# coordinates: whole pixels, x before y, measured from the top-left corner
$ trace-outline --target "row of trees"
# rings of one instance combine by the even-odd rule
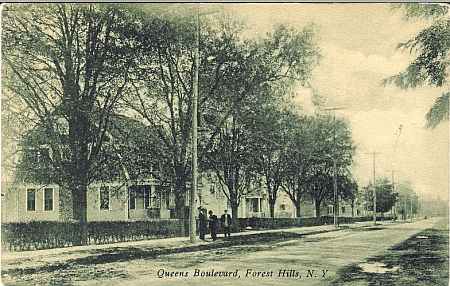
[[[336,163],[338,192],[341,199],[352,199],[357,189],[356,183],[352,178],[350,170],[354,148],[351,139],[351,134],[346,122],[339,120],[333,120],[331,116],[318,114],[313,116],[301,115],[288,108],[281,109],[272,105],[259,104],[253,107],[252,112],[243,113],[238,117],[233,117],[230,122],[221,128],[219,136],[205,153],[204,169],[213,171],[222,186],[231,205],[234,216],[237,217],[237,209],[242,198],[256,185],[262,185],[266,189],[271,217],[274,217],[274,207],[279,191],[285,191],[297,209],[297,216],[300,216],[300,207],[303,200],[313,198],[316,208],[316,214],[320,217],[320,208],[323,202],[333,197],[333,178],[334,174],[333,159]]]
[[[192,12],[179,13],[171,6],[171,12],[159,5],[144,5],[138,10],[127,5],[89,4],[42,4],[38,5],[8,5],[3,11],[2,55],[5,62],[5,96],[13,99],[28,112],[17,112],[13,116],[26,120],[25,131],[38,128],[46,136],[35,139],[34,144],[47,146],[52,155],[48,157],[49,170],[37,173],[34,165],[30,170],[37,181],[57,183],[71,193],[74,217],[84,225],[86,221],[87,186],[92,182],[104,179],[107,161],[118,160],[124,180],[137,180],[142,173],[128,171],[146,169],[174,191],[177,216],[183,218],[186,193],[191,174],[191,137],[195,39],[196,28]],[[199,42],[199,111],[197,115],[201,127],[199,158],[201,170],[214,172],[230,202],[235,219],[241,197],[263,178],[267,191],[272,216],[277,193],[281,190],[287,192],[299,211],[301,201],[307,193],[314,199],[319,215],[321,202],[329,198],[333,183],[333,159],[336,163],[338,188],[341,197],[352,197],[357,187],[350,172],[354,148],[348,123],[325,115],[305,116],[288,107],[290,91],[300,84],[306,84],[320,56],[315,42],[313,27],[305,27],[302,31],[280,25],[263,38],[251,39],[244,37],[245,25],[234,18],[222,13],[218,16],[201,16]],[[118,123],[122,117],[133,118],[135,123],[127,128]],[[113,137],[131,133],[139,134],[121,140]]]
[[[405,219],[408,212],[410,215],[417,214],[419,209],[419,199],[417,195],[409,182],[402,182],[398,184],[397,183],[394,189],[392,182],[388,179],[384,177],[376,179],[375,186],[374,189],[373,183],[369,183],[367,186],[363,187],[364,200],[366,203],[367,210],[373,211],[373,194],[375,188],[376,195],[376,213],[385,213],[393,210],[397,216],[398,215]]]

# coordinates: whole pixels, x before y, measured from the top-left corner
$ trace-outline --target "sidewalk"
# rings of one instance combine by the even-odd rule
[[[248,231],[232,234],[232,238],[224,240],[221,234],[218,240],[213,243],[207,235],[207,241],[203,241],[199,240],[194,243],[190,243],[188,237],[181,237],[116,243],[111,244],[80,246],[52,249],[17,252],[8,252],[2,253],[1,262],[2,272],[17,269],[33,268],[54,266],[82,260],[87,263],[103,262],[112,256],[121,256],[119,260],[162,255],[171,253],[196,251],[223,247],[225,246],[238,245],[250,239],[255,237],[259,234],[270,239],[271,234],[280,238],[284,236],[300,236],[335,231],[339,231],[345,229],[371,226],[373,222],[359,222],[361,223],[345,224],[336,229],[333,225],[325,225],[309,227],[301,227],[278,229]],[[384,224],[392,222],[381,222]],[[105,256],[103,260],[101,256]]]

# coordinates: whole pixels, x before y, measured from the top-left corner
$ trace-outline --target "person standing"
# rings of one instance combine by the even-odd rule
[[[224,214],[221,217],[221,223],[223,227],[224,231],[224,237],[230,237],[231,233],[230,228],[231,230],[231,224],[232,220],[231,219],[231,215],[227,213],[227,210],[224,210]]]
[[[205,240],[205,235],[207,231],[207,219],[206,210],[203,208],[200,207],[198,208],[199,212],[199,236],[201,240]]]
[[[217,229],[218,219],[216,215],[214,215],[212,210],[211,210],[207,213],[209,213],[209,224],[211,236],[214,242],[217,238]]]

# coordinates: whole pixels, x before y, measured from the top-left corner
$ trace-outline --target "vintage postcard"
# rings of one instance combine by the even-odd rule
[[[5,285],[184,285],[449,285],[449,261],[448,229],[449,153],[450,5],[438,3],[195,3],[6,3],[1,6],[1,283]]]

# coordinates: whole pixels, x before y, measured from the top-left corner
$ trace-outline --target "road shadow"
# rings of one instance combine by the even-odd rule
[[[331,285],[394,285],[398,286],[429,285],[448,285],[449,262],[448,259],[449,254],[448,247],[448,229],[440,228],[427,229],[392,247],[382,255],[369,258],[363,263],[349,265],[338,271],[336,280]]]
[[[63,262],[35,267],[17,268],[2,271],[2,275],[14,276],[16,277],[45,272],[52,272],[59,271],[80,266],[89,266],[105,264],[109,263],[129,261],[139,259],[153,259],[163,255],[167,255],[179,253],[201,251],[226,248],[233,246],[248,245],[267,242],[277,242],[299,238],[304,236],[297,233],[281,231],[282,232],[261,233],[245,235],[246,236],[231,236],[230,238],[222,239],[209,243],[183,246],[179,247],[162,247],[158,248],[152,247],[114,247],[106,249],[94,250],[86,250],[79,253],[90,255],[78,258],[70,259]],[[258,250],[257,248],[252,250]]]

